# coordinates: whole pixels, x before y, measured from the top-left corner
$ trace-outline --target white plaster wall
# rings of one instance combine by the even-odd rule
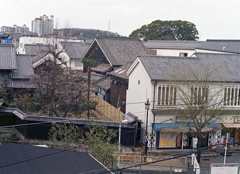
[[[188,53],[188,57],[193,56],[191,55],[195,53],[195,50],[176,49],[158,49],[157,51],[157,55],[162,56],[179,56],[180,53]]]
[[[224,52],[218,51],[214,51],[201,49],[197,49],[194,51],[201,53],[214,53],[227,54],[234,54],[232,53],[225,52],[223,51]]]
[[[151,129],[151,123],[153,119],[153,117],[151,113],[151,109],[153,105],[152,100],[153,102],[153,85],[147,73],[140,62],[135,68],[132,72],[129,77],[129,86],[127,91],[126,108],[126,113],[130,112],[137,116],[143,121],[143,126],[145,129],[146,119],[146,115],[147,113],[145,109],[145,104],[147,101],[148,98],[151,105],[150,106],[148,118],[148,123],[149,127],[148,131],[152,130]]]

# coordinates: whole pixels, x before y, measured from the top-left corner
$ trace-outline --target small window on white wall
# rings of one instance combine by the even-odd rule
[[[180,52],[179,55],[181,57],[187,57],[188,55],[188,53]]]

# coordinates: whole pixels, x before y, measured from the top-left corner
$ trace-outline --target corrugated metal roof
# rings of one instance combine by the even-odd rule
[[[100,47],[107,58],[110,62],[109,63],[114,66],[118,66],[125,65],[128,61],[132,61],[133,62],[136,58],[137,56],[142,55],[150,55],[149,51],[147,49],[143,44],[138,38],[120,37],[97,37],[95,41],[96,42],[97,42]]]
[[[157,49],[159,48],[174,49],[194,49],[198,46],[205,42],[206,41],[177,41],[161,40],[150,40],[145,42],[144,41],[144,45],[149,49],[155,49],[153,48]]]
[[[12,70],[17,68],[16,61],[16,57],[15,48],[13,44],[0,44],[0,69],[3,70]]]
[[[139,57],[139,58],[146,70],[151,80],[197,80],[193,75],[193,73],[189,73],[191,70],[204,80],[209,72],[209,76],[209,81],[226,82],[240,82],[240,55],[226,54],[215,54],[201,53],[197,53],[195,57],[189,57],[185,58],[181,57],[156,56],[143,56]]]
[[[86,52],[89,47],[89,45],[83,42],[61,42],[61,44],[68,56],[73,59],[76,58],[74,59],[78,58],[78,59],[82,58],[83,54]]]

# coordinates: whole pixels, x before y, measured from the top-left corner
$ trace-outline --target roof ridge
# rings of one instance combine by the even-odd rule
[[[162,58],[175,59],[182,59],[180,60],[185,59],[200,59],[196,57],[187,57],[173,56],[157,56],[151,55],[147,55],[145,56],[139,56],[139,58],[144,57],[157,58]]]

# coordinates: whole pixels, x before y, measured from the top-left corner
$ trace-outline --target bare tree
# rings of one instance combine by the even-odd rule
[[[36,61],[34,64],[35,69],[34,70],[38,77],[34,78],[32,82],[37,85],[35,92],[35,96],[36,100],[44,106],[44,108],[49,109],[49,116],[66,117],[70,111],[76,115],[81,116],[82,111],[87,110],[87,87],[86,82],[87,82],[83,76],[82,72],[78,71],[73,71],[65,65],[65,60],[62,59],[61,54],[65,51],[67,44],[61,41],[67,41],[69,38],[68,30],[60,30],[66,32],[64,38],[60,38],[59,34],[56,28],[54,34],[46,38],[46,47],[48,47],[48,54]],[[96,108],[91,105],[91,109]],[[94,102],[94,106],[96,106],[96,102]],[[59,46],[61,42],[61,48]]]
[[[174,79],[180,80],[178,87],[178,91],[177,95],[179,100],[180,108],[179,114],[183,121],[187,123],[190,131],[195,133],[198,139],[197,148],[198,149],[197,156],[198,162],[200,162],[200,158],[201,152],[200,150],[202,142],[202,133],[205,127],[216,120],[221,113],[223,98],[222,91],[224,90],[220,87],[216,87],[217,82],[213,79],[220,79],[215,77],[219,76],[220,67],[216,67],[213,65],[204,65],[200,63],[195,63],[195,65],[183,65],[180,71],[175,70],[178,73],[174,73]]]

